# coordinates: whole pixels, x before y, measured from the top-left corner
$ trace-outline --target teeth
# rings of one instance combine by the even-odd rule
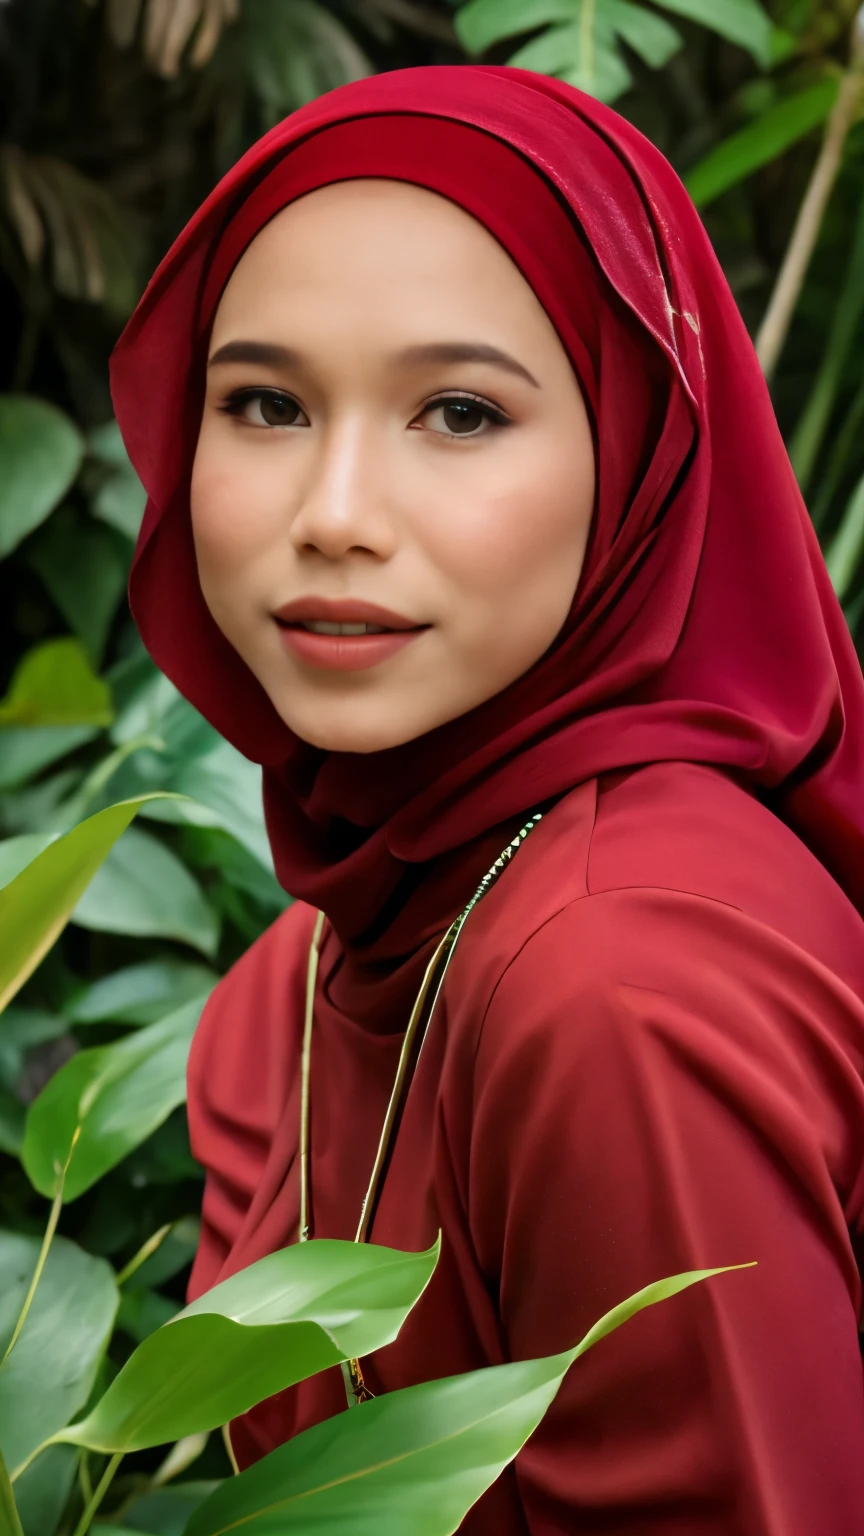
[[[376,634],[385,632],[384,627],[372,624],[356,623],[341,623],[321,620],[304,622],[301,626],[307,631],[316,634],[336,636],[358,636],[366,634]]]

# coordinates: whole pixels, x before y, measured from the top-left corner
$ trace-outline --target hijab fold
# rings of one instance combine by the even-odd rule
[[[864,912],[864,687],[857,659],[783,445],[753,349],[704,230],[682,186],[660,153],[612,110],[557,81],[507,67],[459,66],[400,71],[342,87],[293,114],[255,145],[214,190],[162,262],[116,348],[111,373],[117,419],[149,498],[129,586],[133,613],[154,660],[194,705],[247,756],[263,765],[267,824],[279,878],[291,893],[325,909],[347,954],[370,976],[398,970],[463,903],[499,829],[592,776],[655,761],[681,759],[721,765],[769,801]],[[201,409],[208,334],[220,295],[243,250],[278,210],[317,187],[365,175],[405,180],[449,198],[482,222],[509,253],[541,301],[572,361],[592,417],[598,470],[597,502],[586,562],[569,618],[551,648],[528,673],[483,705],[414,742],[368,756],[320,752],[294,737],[209,615],[198,584],[189,517],[189,480]]]

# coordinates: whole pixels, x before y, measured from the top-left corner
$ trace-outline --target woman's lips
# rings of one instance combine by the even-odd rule
[[[429,626],[415,624],[404,616],[374,604],[357,599],[333,599],[307,597],[282,606],[274,615],[284,646],[303,662],[322,669],[353,671],[371,667],[387,659],[412,641]]]

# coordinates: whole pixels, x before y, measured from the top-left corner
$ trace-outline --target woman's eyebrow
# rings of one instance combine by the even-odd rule
[[[400,352],[396,360],[401,366],[412,367],[433,364],[475,362],[486,363],[521,377],[534,387],[539,388],[538,382],[524,366],[503,350],[486,343],[453,341],[424,343],[411,346]],[[295,367],[303,361],[297,352],[280,344],[244,339],[227,342],[209,358],[208,367],[224,364],[237,363],[278,367]]]
[[[279,344],[251,340],[240,339],[223,344],[209,359],[208,367],[221,364],[232,363],[256,364],[276,367],[297,366],[300,360],[298,353]]]
[[[490,344],[475,342],[435,342],[410,346],[398,354],[398,363],[407,366],[469,362],[483,362],[520,376],[535,388],[540,388],[539,383],[525,367],[509,354]]]

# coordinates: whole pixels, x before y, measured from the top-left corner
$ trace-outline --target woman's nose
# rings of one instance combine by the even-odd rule
[[[356,419],[335,425],[312,446],[312,465],[291,529],[292,542],[297,550],[315,551],[331,561],[341,559],[352,551],[361,551],[383,559],[389,558],[396,546],[397,531],[392,513],[386,506],[386,447],[364,423]]]

